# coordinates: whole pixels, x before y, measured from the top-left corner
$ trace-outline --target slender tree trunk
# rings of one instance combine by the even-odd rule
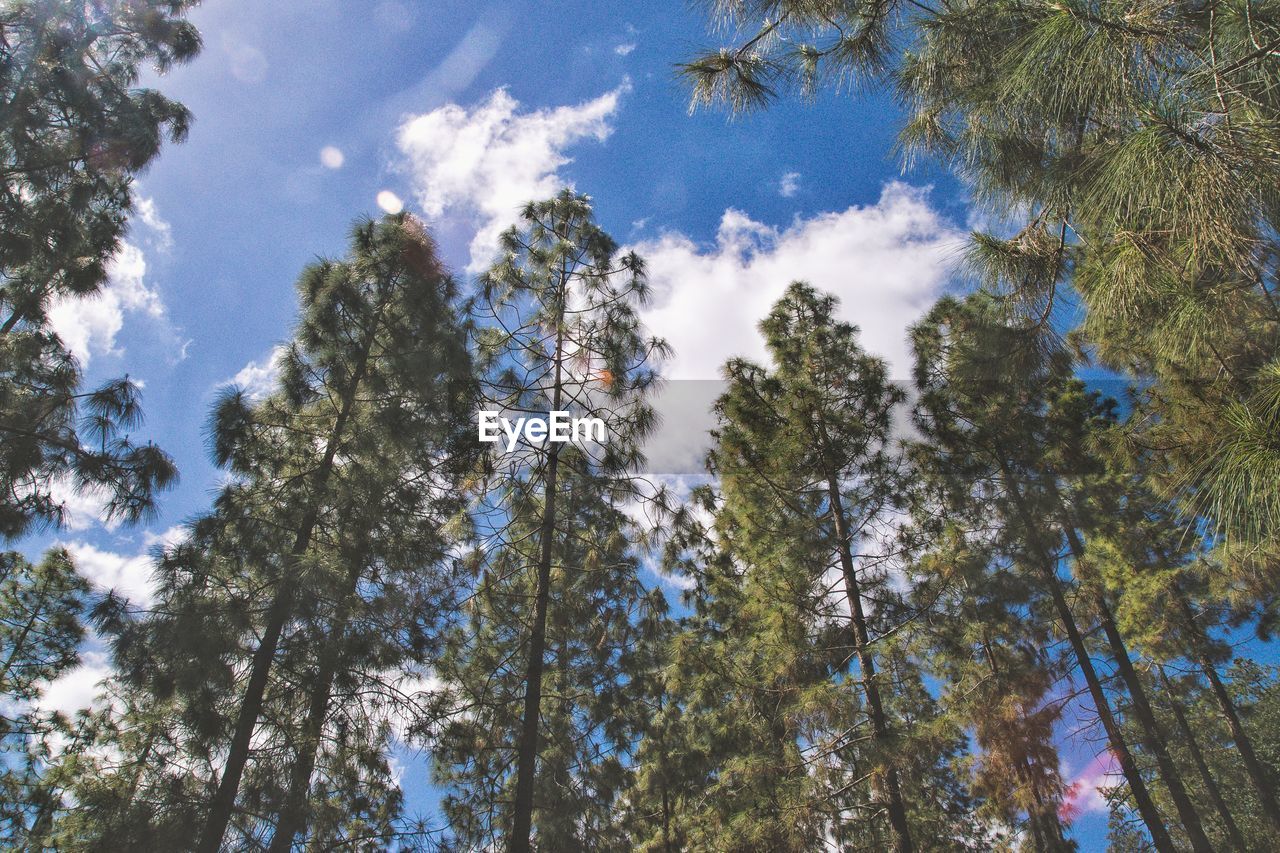
[[[1049,592],[1094,704],[1112,751],[1130,788],[1139,815],[1145,824],[1158,853],[1175,853],[1175,848],[1114,716],[1062,588],[1051,553],[1036,534],[1037,528],[1023,500],[1021,492],[1006,463],[1001,459],[1001,467],[1006,486],[1039,558],[1039,571],[1043,582]]]
[[[1160,773],[1195,853],[1213,853],[1213,848],[1204,832],[1199,815],[1183,783],[1180,771],[1168,752],[1165,735],[1151,708],[1145,689],[1133,666],[1124,640],[1117,626],[1104,593],[1095,584],[1088,584],[1091,598],[1098,612],[1100,622],[1116,663],[1118,672],[1128,691],[1142,736],[1142,742],[1155,758],[1160,769]],[[1062,522],[1069,548],[1077,562],[1084,558],[1084,546],[1074,526],[1064,517]]]
[[[1251,738],[1244,728],[1234,703],[1205,648],[1207,640],[1196,619],[1190,603],[1184,593],[1175,586],[1175,597],[1192,636],[1192,653],[1207,678],[1227,724],[1250,781],[1262,805],[1262,810],[1275,832],[1280,833],[1280,807],[1271,774],[1258,758]]]
[[[21,319],[25,316],[22,310],[15,309],[0,328],[0,336],[7,336]]]
[[[1050,592],[1071,646],[1110,744],[1128,784],[1139,813],[1152,837],[1153,844],[1160,853],[1174,853],[1175,849],[1163,821],[1150,796],[1149,792],[1119,727],[1113,716],[1107,699],[1061,587],[1060,581],[1050,564],[1041,569],[1042,577]]]
[[[1049,850],[1048,846],[1041,830],[1039,817],[1037,811],[1032,810],[1028,812],[1028,824],[1032,838],[1032,843],[1034,850],[1043,852]]]
[[[320,505],[333,471],[335,457],[350,418],[357,392],[366,371],[375,331],[379,323],[375,321],[363,344],[357,367],[343,396],[333,430],[328,438],[323,458],[315,473],[315,484],[311,505],[302,520],[278,581],[262,637],[253,657],[250,676],[241,705],[226,762],[197,846],[198,853],[217,853],[234,809],[240,783],[249,755],[252,736],[261,712],[266,685],[284,627],[293,609],[297,564],[309,548],[319,517]]]
[[[1156,669],[1160,681],[1170,700],[1170,707],[1182,739],[1186,746],[1201,778],[1202,783],[1221,820],[1234,847],[1238,850],[1247,850],[1247,845],[1211,772],[1178,700],[1174,693],[1173,687],[1162,666],[1158,665]]]
[[[272,602],[263,635],[253,657],[250,676],[241,705],[225,765],[202,831],[198,848],[199,853],[217,853],[234,809],[240,781],[249,756],[252,735],[262,708],[262,702],[271,667],[287,617],[293,606],[292,566],[296,558],[309,546],[314,520],[310,517],[301,529],[287,563],[288,569]]]
[[[558,445],[553,445],[550,455],[546,485],[546,496],[540,535],[540,551],[537,573],[534,616],[525,675],[526,688],[517,763],[517,779],[509,850],[516,853],[530,850],[531,839],[534,786],[538,746],[541,692],[546,640],[546,626],[555,522],[556,489],[558,470]]]
[[[888,747],[891,737],[877,682],[875,661],[869,647],[869,635],[851,551],[841,495],[836,477],[828,475],[829,500],[851,617],[855,650],[859,660],[863,687],[875,742],[883,749]],[[899,853],[910,853],[914,848],[910,833],[896,768],[888,763],[878,775],[878,795],[887,811],[894,838],[895,850]]]
[[[307,716],[303,726],[295,761],[291,770],[289,787],[269,849],[269,853],[287,853],[292,847],[294,838],[306,829],[308,795],[324,727],[331,701],[333,687],[350,618],[350,606],[356,593],[360,574],[358,566],[353,563],[329,635],[325,638],[320,667],[309,699]]]
[[[547,612],[550,595],[550,577],[555,529],[557,485],[560,443],[553,443],[549,452],[544,505],[539,544],[540,548],[536,582],[534,615],[525,675],[525,694],[517,760],[517,775],[511,835],[507,842],[510,853],[525,853],[531,849],[532,819],[534,807],[534,793],[539,735],[540,708],[546,639]],[[558,316],[552,408],[556,410],[560,408],[562,395],[563,319],[564,307],[562,294]]]

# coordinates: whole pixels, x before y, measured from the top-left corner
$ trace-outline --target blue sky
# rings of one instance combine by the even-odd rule
[[[710,378],[728,355],[760,353],[754,323],[793,277],[841,295],[845,315],[863,328],[867,347],[891,359],[898,377],[906,377],[904,328],[953,283],[949,274],[971,213],[963,190],[950,175],[926,164],[903,176],[891,149],[900,114],[885,94],[826,94],[810,104],[787,98],[766,112],[730,121],[717,111],[691,115],[673,65],[708,43],[701,14],[684,2],[382,2],[210,0],[193,14],[206,46],[194,63],[146,83],[185,103],[196,117],[188,142],[168,148],[136,187],[141,203],[111,286],[97,302],[65,307],[56,315],[60,330],[85,361],[91,383],[126,373],[145,383],[146,434],[176,457],[184,480],[164,497],[157,520],[143,528],[104,528],[89,502],[72,499],[70,528],[22,543],[33,554],[55,541],[69,545],[95,581],[147,602],[148,549],[206,506],[219,477],[206,458],[203,428],[216,388],[234,378],[252,384],[269,378],[272,348],[288,337],[295,309],[294,280],[308,260],[343,253],[350,222],[398,199],[433,227],[447,262],[462,275],[483,264],[495,230],[512,222],[517,204],[568,183],[593,196],[601,225],[649,259],[656,298],[646,319],[678,348],[670,373],[677,378]],[[104,661],[91,651],[86,669],[59,682],[51,702],[68,706],[87,700]],[[1077,826],[1084,849],[1097,849],[1106,817],[1087,813]],[[1070,756],[1068,773],[1089,764],[1090,753]]]

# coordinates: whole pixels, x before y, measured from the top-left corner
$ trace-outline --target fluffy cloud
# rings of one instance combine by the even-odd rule
[[[1109,750],[1096,756],[1078,772],[1068,787],[1060,811],[1060,817],[1069,823],[1086,814],[1108,814],[1109,806],[1102,790],[1115,787],[1121,782],[1119,765],[1115,757]]]
[[[95,587],[103,591],[112,590],[132,603],[144,607],[149,606],[154,599],[151,579],[153,564],[149,554],[145,553],[129,556],[102,550],[85,542],[73,542],[64,546],[74,559],[78,569]]]
[[[102,651],[86,651],[82,656],[82,665],[70,669],[48,684],[36,704],[43,710],[61,712],[69,717],[81,710],[89,708],[99,693],[99,684],[110,675],[111,670],[107,654]]]
[[[108,281],[98,293],[88,298],[73,296],[57,299],[48,310],[49,321],[64,343],[83,365],[87,366],[94,355],[119,355],[115,340],[123,327],[127,314],[140,314],[164,323],[166,318],[166,309],[158,292],[148,287],[146,281],[148,265],[144,250],[135,242],[125,241],[110,262],[108,269]],[[149,247],[161,252],[167,251],[172,245],[171,227],[159,215],[152,199],[140,197],[134,203],[135,220],[148,228],[143,236]]]
[[[616,89],[584,104],[525,112],[504,88],[494,91],[486,101],[469,109],[452,103],[406,121],[398,131],[397,143],[407,162],[417,202],[429,218],[439,218],[448,213],[473,217],[478,230],[471,244],[471,272],[481,270],[494,258],[500,233],[512,224],[524,203],[552,195],[567,183],[557,172],[572,159],[564,152],[583,139],[605,140],[612,131],[610,122],[630,84],[625,82]]]
[[[51,483],[50,494],[63,509],[63,525],[66,529],[74,532],[83,531],[101,525],[111,532],[120,526],[121,522],[118,518],[107,520],[104,510],[110,496],[106,488],[91,485],[79,487],[71,477],[63,476],[56,479]]]
[[[135,245],[125,242],[110,263],[108,283],[96,295],[86,298],[72,296],[58,299],[49,310],[49,322],[68,348],[83,365],[87,365],[93,355],[117,355],[121,352],[116,349],[116,337],[123,327],[126,313],[141,313],[158,319],[164,316],[164,307],[159,295],[145,285],[147,265],[144,253]]]
[[[247,364],[223,385],[229,384],[240,387],[251,399],[260,399],[270,394],[279,375],[280,361],[285,352],[285,346],[279,345],[261,359]]]
[[[134,213],[141,222],[150,229],[152,243],[160,252],[165,252],[173,247],[171,225],[160,217],[153,199],[146,197],[136,197],[134,204]]]
[[[654,299],[643,315],[652,333],[667,339],[676,352],[665,373],[671,379],[717,379],[721,366],[731,355],[761,359],[766,353],[756,326],[790,283],[801,279],[840,298],[840,317],[861,327],[863,346],[889,361],[892,377],[908,377],[910,362],[906,330],[943,291],[962,236],[929,206],[926,190],[895,182],[886,185],[877,204],[795,220],[789,227],[778,228],[752,220],[747,214],[731,209],[724,213],[714,245],[704,246],[677,232],[632,247],[646,260]]]
[[[133,604],[145,608],[154,603],[155,595],[152,579],[154,564],[152,553],[156,548],[174,545],[185,537],[187,531],[181,526],[175,526],[158,533],[144,532],[141,552],[130,555],[116,553],[79,540],[61,544],[71,555],[79,571],[99,591],[113,591]]]

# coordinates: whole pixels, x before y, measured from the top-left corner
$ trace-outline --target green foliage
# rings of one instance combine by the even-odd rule
[[[694,611],[673,639],[661,720],[650,736],[664,749],[641,747],[640,773],[655,776],[644,790],[650,849],[810,850],[831,838],[845,850],[981,846],[967,793],[949,763],[961,750],[962,733],[940,717],[916,662],[894,634],[912,617],[890,579],[896,564],[890,520],[905,486],[891,434],[892,414],[903,393],[888,382],[884,363],[859,349],[855,329],[834,319],[835,300],[794,283],[761,325],[773,364],[768,368],[737,359],[725,367],[728,389],[717,402],[718,427],[708,465],[719,485],[699,498],[714,519],[709,532],[677,545],[671,554],[698,583],[690,594]],[[684,766],[663,759],[674,751]]]
[[[103,735],[123,753],[87,780],[68,819],[83,847],[125,832],[141,847],[186,831],[214,812],[208,796],[221,781],[232,794],[232,844],[259,843],[276,831],[282,844],[299,832],[320,846],[394,836],[400,798],[385,752],[391,736],[390,715],[409,699],[403,689],[432,653],[440,623],[452,613],[449,546],[461,503],[455,482],[471,464],[468,419],[473,391],[464,335],[453,313],[454,286],[420,224],[405,215],[356,225],[348,258],[315,263],[300,278],[301,319],[282,360],[277,390],[261,401],[230,389],[215,406],[209,433],[215,457],[232,475],[209,514],[191,524],[183,541],[165,550],[158,563],[158,607],[146,618],[123,620],[114,630],[123,714]],[[253,749],[240,779],[217,770],[239,731],[252,732]]]
[[[102,495],[108,516],[136,520],[150,512],[155,493],[172,484],[177,476],[170,458],[153,446],[133,444],[124,432],[140,422],[137,388],[125,378],[93,392],[80,392],[80,367],[49,325],[49,311],[58,301],[93,296],[106,281],[108,264],[125,232],[132,177],[154,159],[165,136],[179,142],[191,123],[187,109],[154,91],[134,88],[145,63],[162,71],[195,55],[200,45],[198,33],[181,15],[191,3],[155,0],[78,3],[67,0],[15,0],[0,11],[0,164],[6,177],[0,184],[0,495],[0,537],[16,538],[38,523],[61,523],[64,512],[52,489],[61,483]]]
[[[1074,336],[1082,353],[1148,381],[1128,439],[1159,451],[1163,471],[1153,471],[1153,483],[1214,525],[1216,533],[1247,547],[1275,548],[1278,450],[1273,440],[1275,352],[1280,335],[1276,235],[1280,218],[1280,88],[1280,5],[1240,0],[1205,7],[1154,0],[1086,0],[1066,3],[969,0],[959,3],[788,0],[774,3],[714,2],[712,16],[740,35],[737,43],[686,64],[694,105],[720,101],[737,110],[763,105],[790,85],[809,92],[815,86],[873,79],[895,88],[909,113],[900,140],[908,160],[930,154],[955,167],[979,203],[1004,215],[1026,216],[1026,227],[1011,238],[976,233],[971,260],[985,287],[1006,296],[1041,330],[1080,320],[1054,313],[1071,289],[1088,309]]]
[[[78,650],[85,633],[84,619],[89,602],[89,588],[65,551],[55,550],[34,566],[17,553],[0,553],[0,696],[4,699],[0,709],[0,843],[14,850],[25,846],[32,837],[38,837],[58,796],[45,770],[53,749],[53,741],[68,730],[69,722],[57,714],[39,708],[37,704],[47,683],[80,664]]]
[[[472,578],[466,590],[466,622],[452,631],[435,671],[444,688],[419,729],[433,746],[437,777],[446,787],[450,843],[461,847],[527,843],[529,820],[541,849],[577,849],[589,843],[605,845],[611,836],[615,798],[627,779],[626,759],[643,716],[638,693],[650,663],[651,640],[665,619],[666,602],[639,580],[641,528],[629,517],[640,507],[662,503],[634,473],[642,460],[640,443],[654,422],[645,395],[656,378],[652,361],[666,350],[661,342],[645,338],[635,308],[648,294],[642,261],[634,255],[620,256],[613,241],[594,223],[589,199],[566,190],[554,198],[526,206],[519,225],[503,235],[503,257],[483,276],[469,305],[481,382],[480,407],[516,417],[556,411],[602,420],[606,441],[582,444],[526,443],[510,454],[492,444],[474,480],[474,535],[463,560]]]

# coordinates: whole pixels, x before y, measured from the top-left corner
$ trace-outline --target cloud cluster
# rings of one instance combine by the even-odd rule
[[[248,363],[229,380],[221,385],[233,385],[241,388],[250,399],[259,400],[266,397],[273,391],[280,372],[280,362],[287,349],[282,345],[277,345],[265,356],[260,360]]]
[[[111,675],[110,659],[105,651],[97,649],[83,651],[80,665],[68,670],[52,681],[45,687],[36,704],[42,710],[59,712],[69,717],[81,710],[89,708],[100,693],[99,684]]]
[[[671,379],[716,379],[725,360],[734,355],[762,359],[766,353],[756,326],[790,283],[799,279],[840,298],[840,317],[861,327],[864,348],[888,360],[894,378],[907,377],[910,366],[906,330],[943,291],[962,236],[928,204],[928,190],[896,182],[886,185],[876,204],[798,219],[784,229],[764,224],[733,208],[724,213],[713,245],[701,245],[686,235],[673,233],[632,246],[647,262],[654,299],[643,315],[650,330],[673,345],[676,354],[664,373]]]
[[[629,87],[627,82],[597,98],[577,105],[527,111],[504,89],[498,89],[480,104],[468,109],[452,103],[406,121],[398,131],[397,144],[406,160],[417,202],[429,218],[437,219],[447,214],[471,217],[477,229],[471,244],[470,272],[480,271],[491,262],[497,250],[499,234],[513,223],[523,204],[552,195],[567,183],[558,171],[572,161],[565,151],[582,140],[604,141],[613,131],[610,122]]]
[[[49,321],[64,343],[83,365],[87,366],[94,355],[119,355],[115,340],[123,327],[126,313],[141,313],[157,319],[163,318],[165,310],[158,293],[145,285],[147,263],[143,250],[126,241],[110,262],[108,283],[95,295],[87,298],[75,296],[59,298],[48,311]]]
[[[158,534],[145,533],[142,553],[127,555],[105,550],[88,543],[77,541],[63,545],[73,558],[80,573],[100,591],[113,591],[133,604],[144,608],[153,605],[155,598],[153,582],[154,561],[151,552],[155,547],[176,544],[185,534],[183,527],[173,527]]]
[[[166,322],[166,310],[159,293],[147,285],[148,264],[144,250],[137,242],[124,241],[109,263],[107,283],[92,297],[67,296],[55,300],[48,310],[49,323],[82,366],[88,366],[93,356],[121,355],[115,343],[128,314],[140,314],[162,323]],[[146,227],[145,240],[148,247],[160,252],[167,252],[172,246],[171,227],[159,216],[152,198],[140,197],[134,201],[135,220]]]
[[[1060,817],[1069,823],[1086,814],[1107,814],[1110,808],[1103,791],[1117,786],[1122,780],[1118,762],[1113,753],[1107,750],[1094,757],[1077,773],[1067,789],[1060,810]]]

